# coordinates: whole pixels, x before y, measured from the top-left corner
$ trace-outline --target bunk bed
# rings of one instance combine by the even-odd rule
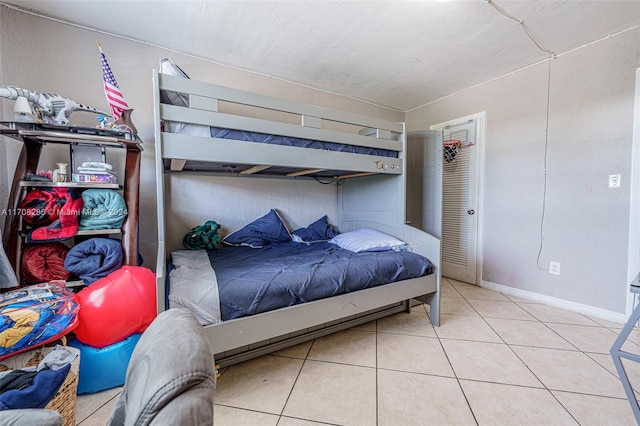
[[[173,267],[172,248],[166,247],[167,227],[164,209],[171,195],[165,181],[170,173],[207,172],[237,176],[261,176],[274,175],[295,178],[333,179],[338,183],[338,222],[334,225],[341,235],[364,229],[370,229],[401,240],[403,249],[388,250],[395,256],[419,256],[427,259],[427,265],[411,279],[398,274],[390,282],[301,303],[249,315],[242,315],[204,325],[218,363],[228,365],[399,312],[410,312],[414,303],[428,303],[431,324],[439,325],[440,283],[440,241],[436,231],[435,236],[406,224],[406,136],[404,124],[271,97],[166,74],[153,70],[158,216],[157,304],[158,313],[168,308],[169,270]],[[253,252],[263,254],[262,249],[234,247],[218,250],[224,255],[236,251],[247,257]],[[431,198],[435,204],[441,203],[441,195],[437,189]],[[233,274],[215,270],[218,280]],[[257,261],[245,260],[253,268]],[[384,255],[368,252],[369,256]]]

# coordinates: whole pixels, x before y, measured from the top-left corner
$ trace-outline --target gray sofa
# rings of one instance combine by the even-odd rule
[[[183,309],[170,309],[160,314],[145,331],[139,341],[132,355],[127,371],[124,387],[108,422],[109,426],[128,425],[213,425],[213,413],[215,382],[215,364],[210,345],[202,327],[190,311]]]
[[[108,421],[108,426],[133,425],[141,426],[188,425],[213,425],[215,380],[215,364],[210,345],[201,326],[190,311],[183,309],[171,309],[158,315],[145,331],[136,346],[130,360],[123,389]],[[0,411],[0,425],[62,425],[62,418],[56,411],[36,410],[14,410]]]

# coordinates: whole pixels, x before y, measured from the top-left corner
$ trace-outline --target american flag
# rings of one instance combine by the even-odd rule
[[[125,101],[105,56],[101,49],[100,50],[101,59],[103,71],[104,89],[111,113],[113,119],[116,120],[122,115],[123,111],[129,109],[129,107]]]

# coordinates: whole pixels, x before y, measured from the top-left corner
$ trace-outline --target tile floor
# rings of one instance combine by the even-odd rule
[[[275,426],[336,425],[636,425],[634,417],[614,367],[609,350],[622,325],[487,290],[448,279],[443,279],[441,327],[430,326],[426,307],[417,306],[411,314],[399,314],[233,366],[224,370],[217,384],[215,414],[215,425],[271,425]],[[99,393],[78,396],[77,425],[104,425],[121,389],[113,389]],[[636,331],[624,349],[640,353],[640,331]],[[630,362],[631,375],[640,381],[640,366]]]

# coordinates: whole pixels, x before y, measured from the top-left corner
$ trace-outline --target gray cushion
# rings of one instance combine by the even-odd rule
[[[0,411],[0,425],[7,426],[24,426],[28,425],[49,426],[62,426],[63,422],[62,415],[56,411],[45,409],[17,409],[15,410],[6,410]]]
[[[190,311],[183,309],[171,309],[160,314],[143,333],[132,355],[127,371],[124,387],[109,420],[109,425],[174,425],[183,424],[196,425],[213,423],[213,410],[215,383],[215,366],[211,347],[202,327]]]

